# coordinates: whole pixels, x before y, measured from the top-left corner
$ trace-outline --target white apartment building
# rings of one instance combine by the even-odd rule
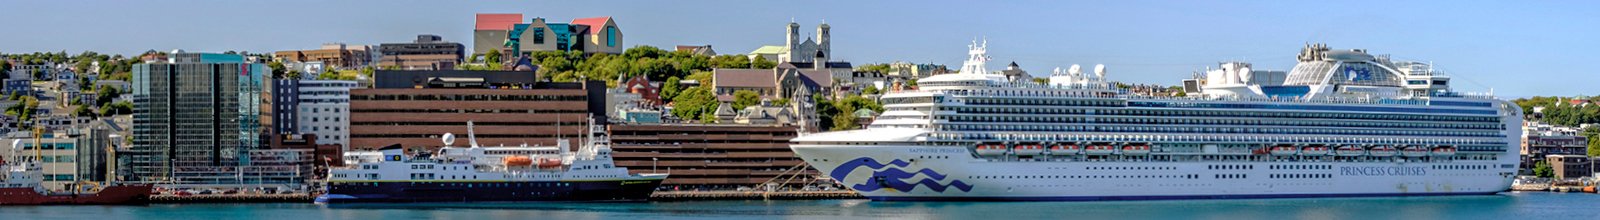
[[[340,144],[344,150],[348,150],[349,144],[349,93],[350,89],[358,86],[357,81],[337,80],[301,80],[298,85],[299,92],[298,115],[297,123],[299,127],[299,132],[309,134],[315,134],[317,138],[317,144]]]

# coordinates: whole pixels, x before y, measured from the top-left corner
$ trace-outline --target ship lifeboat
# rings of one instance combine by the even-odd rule
[[[1427,148],[1422,146],[1409,146],[1401,149],[1401,155],[1408,157],[1424,157],[1429,155],[1431,151]]]
[[[1032,145],[1017,145],[1013,147],[1013,151],[1018,155],[1040,155],[1044,153],[1044,147],[1041,145],[1034,144]]]
[[[1115,152],[1115,148],[1110,145],[1091,145],[1085,148],[1086,154],[1093,155],[1109,155]]]
[[[1380,146],[1375,146],[1369,149],[1369,152],[1371,156],[1385,157],[1394,156],[1399,153],[1395,147],[1386,145],[1378,145]]]
[[[1310,156],[1322,156],[1330,154],[1330,148],[1326,146],[1320,145],[1316,145],[1305,147],[1301,149],[1301,155]]]
[[[555,158],[539,158],[537,164],[538,168],[545,169],[549,169],[561,167],[562,163],[561,159]]]
[[[533,165],[533,160],[527,156],[510,156],[502,159],[505,166],[510,167],[525,167]]]
[[[987,145],[977,145],[975,150],[979,155],[986,156],[995,156],[1004,155],[1007,151],[1006,146],[1001,144],[991,144]]]
[[[1351,145],[1343,145],[1335,149],[1335,155],[1340,156],[1360,156],[1365,154],[1366,150],[1359,146]]]
[[[1457,149],[1455,147],[1451,146],[1441,146],[1436,148],[1432,149],[1432,155],[1437,156],[1446,157],[1455,155]]]
[[[1151,149],[1149,145],[1126,145],[1122,147],[1122,153],[1125,155],[1146,155],[1150,153]]]
[[[1050,155],[1072,155],[1077,154],[1082,151],[1081,147],[1077,145],[1067,144],[1069,145],[1055,145],[1050,147],[1049,152]]]
[[[1271,155],[1278,156],[1290,156],[1299,153],[1298,148],[1292,146],[1286,145],[1281,145],[1279,146],[1271,147],[1269,151]]]

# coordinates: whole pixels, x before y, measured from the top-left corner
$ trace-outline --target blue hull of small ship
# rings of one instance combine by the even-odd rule
[[[315,202],[323,204],[358,203],[401,203],[424,202],[526,202],[549,201],[647,201],[662,179],[654,180],[623,180],[556,182],[499,182],[477,181],[441,181],[437,182],[423,181],[381,182],[339,182],[329,183],[327,194],[317,198]]]

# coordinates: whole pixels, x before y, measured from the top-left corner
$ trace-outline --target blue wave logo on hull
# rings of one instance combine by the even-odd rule
[[[974,187],[959,180],[953,180],[947,185],[938,183],[949,176],[927,168],[921,169],[914,172],[908,172],[904,170],[911,163],[897,159],[884,164],[868,157],[860,157],[842,164],[830,172],[830,176],[839,181],[844,181],[849,174],[859,168],[865,167],[873,170],[873,174],[867,179],[865,183],[852,185],[851,188],[860,191],[873,191],[885,188],[890,188],[900,191],[911,191],[920,185],[941,193],[951,188],[955,188],[967,193]],[[916,182],[906,182],[905,180],[913,177],[918,174],[922,174],[928,177]]]

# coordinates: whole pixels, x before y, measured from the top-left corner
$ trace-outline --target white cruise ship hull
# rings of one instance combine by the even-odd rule
[[[1179,162],[1153,161],[1088,161],[1066,157],[1043,157],[1020,160],[976,157],[965,147],[902,146],[888,145],[817,145],[797,144],[791,147],[813,167],[872,200],[979,200],[1052,201],[1202,199],[1400,196],[1469,195],[1493,194],[1509,189],[1516,169],[1488,161],[1414,162],[1286,161],[1201,161]]]

